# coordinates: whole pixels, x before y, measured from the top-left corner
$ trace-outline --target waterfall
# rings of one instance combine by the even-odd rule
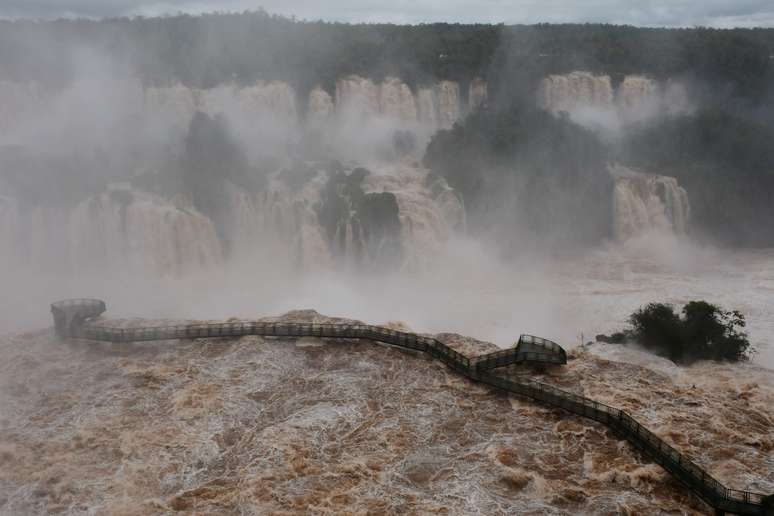
[[[336,83],[336,105],[337,111],[344,113],[356,114],[361,117],[373,116],[379,114],[380,110],[380,99],[379,88],[369,79],[357,76],[351,76],[339,79]]]
[[[436,128],[438,125],[438,121],[435,91],[431,88],[419,88],[417,96],[417,101],[418,119],[420,123],[427,127]]]
[[[614,96],[610,76],[597,76],[587,72],[576,71],[566,75],[550,75],[541,81],[539,92],[539,102],[542,107],[553,112],[571,112],[580,108],[588,108],[607,109],[612,108]]]
[[[251,86],[239,87],[233,84],[222,85],[212,88],[198,91],[196,95],[196,108],[212,116],[219,114],[225,114],[231,118],[243,118],[249,120],[263,120],[292,121],[297,118],[296,93],[289,84],[279,81],[258,81]]]
[[[487,84],[482,78],[476,78],[469,84],[468,103],[469,111],[475,111],[485,105],[488,97],[488,89]]]
[[[239,89],[237,93],[238,103],[252,113],[268,114],[282,120],[296,120],[298,115],[295,90],[287,83],[280,81],[257,81],[254,85]]]
[[[427,170],[408,165],[403,162],[378,168],[365,179],[364,190],[369,193],[389,192],[395,195],[398,203],[402,246],[406,253],[403,268],[420,268],[429,266],[445,244],[456,232],[465,230],[465,210],[460,196],[440,176],[430,182]]]
[[[595,128],[601,128],[615,133],[625,124],[636,123],[661,114],[684,114],[692,110],[685,87],[680,83],[669,80],[664,85],[651,78],[641,75],[627,75],[617,88],[613,89],[610,77],[594,75],[588,72],[577,71],[563,75],[550,75],[541,81],[537,94],[537,102],[540,107],[554,113],[567,112],[575,122]]]
[[[342,215],[333,246],[318,213],[330,176],[321,167],[301,183],[278,172],[271,175],[260,191],[248,191],[229,183],[223,225],[229,235],[218,234],[212,221],[181,196],[167,198],[124,184],[114,184],[103,192],[69,204],[32,203],[4,190],[0,200],[0,259],[5,263],[22,263],[41,270],[69,273],[82,270],[125,271],[138,274],[167,275],[198,267],[208,267],[229,259],[249,260],[261,254],[287,259],[303,267],[331,266],[338,260],[366,265],[379,260],[396,238],[404,252],[399,266],[414,267],[424,261],[466,223],[461,198],[441,179],[428,180],[426,171],[406,161],[377,166],[359,185],[367,199],[352,199],[353,206],[361,202],[361,213],[349,217]],[[296,93],[289,84],[278,81],[258,81],[245,87],[229,83],[202,90],[179,84],[143,88],[138,81],[123,81],[120,96],[110,95],[100,102],[117,102],[116,116],[103,132],[112,138],[121,129],[131,136],[145,133],[146,139],[126,143],[131,152],[162,141],[164,149],[142,164],[136,184],[162,183],[173,178],[149,179],[156,167],[162,171],[167,164],[159,156],[169,148],[175,153],[197,111],[228,117],[235,135],[252,150],[261,145],[272,151],[285,150],[299,117]],[[345,142],[368,158],[392,159],[397,133],[404,141],[425,138],[435,129],[451,127],[461,116],[464,103],[473,108],[485,104],[487,84],[478,78],[468,86],[466,103],[461,100],[459,83],[447,80],[419,87],[416,93],[402,80],[391,76],[378,83],[355,75],[338,79],[333,96],[319,86],[309,92],[306,118],[333,126],[326,133],[338,143]],[[0,83],[0,124],[15,123],[30,109],[63,104],[65,115],[87,103],[95,85],[74,86],[59,93],[41,90],[37,85]],[[348,112],[357,115],[349,127],[335,127]],[[113,180],[126,180],[131,170],[116,169]],[[378,120],[365,130],[361,121],[370,115]],[[94,141],[86,140],[82,147],[92,153]],[[266,136],[260,128],[265,127],[277,134]],[[261,158],[261,148],[247,159]],[[396,221],[398,238],[393,235],[392,222]]]
[[[614,234],[617,241],[624,241],[647,232],[665,232],[678,235],[686,233],[690,215],[690,206],[687,191],[680,186],[675,178],[666,176],[642,173],[619,165],[610,165],[610,173],[615,178],[614,199]]]
[[[110,99],[110,103],[116,103],[127,120],[138,120],[138,114],[147,124],[148,134],[164,137],[172,136],[179,139],[186,132],[195,112],[201,111],[211,116],[223,114],[239,129],[268,131],[267,126],[277,125],[279,133],[301,120],[296,90],[285,81],[261,80],[244,86],[233,83],[223,83],[207,89],[192,88],[180,83],[163,86],[142,87],[137,80],[124,80],[120,89],[124,90],[122,100]],[[463,114],[463,103],[472,111],[487,103],[487,83],[481,78],[472,79],[468,87],[466,99],[462,99],[459,82],[445,80],[418,87],[416,94],[403,80],[389,76],[379,83],[355,74],[337,79],[334,93],[330,94],[318,85],[309,92],[305,119],[313,123],[326,119],[335,112],[353,122],[380,116],[405,128],[429,131],[450,128]],[[95,88],[88,83],[83,89],[77,83],[61,92],[47,92],[35,83],[14,83],[0,81],[0,129],[16,128],[21,122],[39,117],[49,105],[66,104],[73,101],[88,102],[88,98],[72,98],[79,95],[89,97]]]
[[[333,114],[335,107],[331,95],[321,87],[317,86],[310,91],[308,100],[307,113],[307,119],[311,121],[319,121],[328,119]]]
[[[417,108],[415,98],[410,88],[403,82],[395,78],[387,78],[380,86],[380,110],[381,114],[405,122],[417,122]]]
[[[322,267],[330,267],[333,262],[314,208],[320,201],[320,195],[324,182],[323,176],[319,173],[299,190],[295,190],[286,184],[278,174],[271,178],[267,187],[259,192],[248,192],[234,185],[229,185],[228,190],[232,215],[232,223],[233,239],[236,243],[234,254],[235,259],[245,261],[257,259],[281,259],[305,268]]]
[[[663,96],[659,83],[653,79],[643,76],[634,75],[625,77],[616,94],[617,106],[619,117],[625,122],[635,122],[644,120],[658,114],[662,111]]]
[[[70,254],[72,267],[90,269],[127,271],[137,273],[156,275],[176,274],[192,268],[211,266],[221,262],[221,248],[211,221],[207,218],[182,202],[174,202],[124,186],[114,186],[107,192],[90,198],[77,205],[70,216],[69,232]]]
[[[151,87],[144,90],[144,113],[169,124],[179,133],[185,133],[192,118],[198,110],[213,116],[221,113],[242,127],[252,127],[264,122],[293,123],[298,117],[295,91],[289,84],[279,81],[258,81],[252,85],[243,87],[232,84],[223,84],[207,89],[195,89],[179,84],[163,87]]]
[[[16,201],[0,196],[0,263],[13,263],[41,271],[67,273],[90,271],[128,272],[158,276],[176,274],[192,268],[211,266],[221,262],[221,248],[211,221],[181,201],[174,202],[121,185],[113,185],[107,192],[90,197],[72,208],[44,205],[17,207]]]
[[[262,192],[250,193],[232,185],[229,194],[233,212],[233,240],[239,244],[234,251],[238,260],[254,260],[263,257],[279,258],[305,268],[361,266],[367,267],[384,261],[384,253],[392,253],[387,242],[369,239],[368,222],[362,213],[357,213],[356,198],[340,183],[331,190],[331,173],[318,169],[299,189],[290,187],[279,172],[270,179],[269,184]],[[365,195],[386,193],[394,195],[398,206],[399,244],[405,253],[399,267],[412,268],[424,266],[457,231],[465,229],[465,211],[459,196],[441,177],[429,183],[427,170],[401,163],[396,163],[371,169],[362,182],[362,190]],[[337,207],[329,236],[319,212],[327,195],[336,197],[326,199]]]
[[[356,113],[362,117],[366,117],[379,115],[406,123],[417,122],[418,114],[417,102],[412,91],[405,83],[394,77],[388,77],[379,85],[368,79],[354,75],[340,79],[336,82],[336,110],[342,113]]]
[[[146,111],[154,114],[160,119],[167,121],[171,121],[173,125],[179,132],[183,132],[187,129],[190,122],[198,108],[196,92],[180,83],[169,87],[155,87],[147,88],[144,93],[144,102]]]
[[[636,75],[632,76],[626,76],[619,87],[616,93],[618,105],[626,109],[635,109],[643,104],[657,102],[660,92],[660,88],[658,82],[650,78],[643,76]]]
[[[397,78],[389,77],[379,84],[358,76],[351,76],[337,80],[335,108],[337,112],[347,114],[357,114],[362,118],[379,115],[399,121],[410,126],[418,122],[423,126],[434,130],[440,128],[450,128],[461,116],[460,86],[457,82],[445,80],[434,85],[418,87],[416,97],[408,86]],[[477,107],[486,102],[487,88],[486,82],[477,78],[471,84],[468,96],[469,105]],[[319,93],[315,93],[315,97],[319,99]]]
[[[449,129],[460,117],[460,105],[459,84],[452,81],[441,81],[436,85],[435,90],[437,101],[437,116],[438,126],[443,129]]]

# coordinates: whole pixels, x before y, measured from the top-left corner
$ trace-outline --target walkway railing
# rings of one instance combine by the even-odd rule
[[[752,492],[729,489],[684,455],[647,429],[626,412],[558,388],[519,376],[510,375],[497,368],[521,362],[566,364],[566,353],[558,344],[531,335],[522,335],[514,348],[469,358],[434,338],[372,325],[265,322],[256,321],[175,325],[134,328],[122,328],[86,322],[105,311],[105,303],[99,300],[84,299],[62,301],[52,304],[56,331],[59,336],[115,342],[124,342],[242,336],[343,338],[372,340],[428,354],[468,378],[516,394],[524,396],[604,424],[661,466],[694,493],[720,513],[726,512],[744,515],[774,515],[774,497]]]

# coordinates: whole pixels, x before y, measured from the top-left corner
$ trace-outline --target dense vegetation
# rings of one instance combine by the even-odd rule
[[[557,118],[533,107],[513,107],[505,110],[476,112],[450,130],[437,133],[428,146],[424,161],[426,166],[436,173],[445,177],[452,186],[462,193],[466,201],[471,229],[477,233],[493,226],[506,229],[505,234],[497,235],[499,240],[531,236],[557,243],[595,242],[609,236],[612,207],[612,180],[606,169],[607,151],[592,132],[564,118]]]
[[[134,69],[147,84],[178,82],[204,87],[229,80],[246,83],[261,79],[287,80],[303,92],[319,83],[330,87],[337,77],[352,73],[378,78],[392,73],[412,84],[449,78],[464,83],[478,75],[488,79],[502,99],[511,99],[528,83],[546,74],[581,69],[604,72],[619,78],[628,73],[646,73],[658,77],[691,76],[717,86],[718,90],[738,97],[757,98],[766,94],[773,68],[770,56],[774,54],[774,30],[652,29],[606,25],[548,25],[524,26],[436,24],[408,26],[385,24],[355,25],[319,22],[299,22],[260,11],[249,13],[104,20],[61,20],[49,22],[0,21],[0,79],[64,82],[90,65],[96,55],[112,67]]]
[[[774,217],[774,205],[771,201],[771,194],[774,190],[774,125],[767,125],[732,114],[717,108],[706,108],[692,115],[666,119],[634,131],[627,139],[625,159],[646,169],[677,177],[690,194],[694,232],[731,245],[771,245],[774,241],[774,227],[770,222]]]
[[[630,328],[609,337],[602,335],[596,337],[598,341],[617,343],[635,342],[677,363],[688,363],[698,360],[733,361],[748,360],[753,351],[743,329],[746,324],[744,316],[739,311],[725,311],[715,305],[702,301],[691,301],[682,308],[682,317],[676,313],[671,305],[659,303],[651,303],[635,311],[629,318]]]

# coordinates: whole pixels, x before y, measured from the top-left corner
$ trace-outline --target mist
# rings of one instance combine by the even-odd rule
[[[302,35],[294,48],[281,49],[281,36],[260,35],[269,48],[250,73],[229,73],[228,58],[247,59],[242,51],[227,47],[204,17],[190,20],[196,53],[175,58],[152,52],[153,42],[125,43],[116,51],[95,38],[56,47],[59,63],[46,71],[44,57],[57,32],[67,33],[72,22],[55,22],[35,40],[20,22],[6,39],[9,48],[26,52],[11,57],[0,81],[0,230],[3,296],[0,308],[0,329],[11,333],[49,325],[48,304],[58,298],[95,297],[107,300],[111,315],[126,317],[216,319],[272,315],[303,307],[371,322],[399,321],[420,332],[461,332],[508,347],[522,333],[542,335],[570,347],[622,325],[630,312],[648,301],[683,302],[697,296],[715,299],[747,312],[760,363],[771,365],[773,324],[763,302],[770,281],[752,269],[771,270],[768,250],[719,249],[690,227],[693,191],[665,171],[627,162],[628,135],[668,119],[692,116],[707,88],[686,73],[664,78],[637,72],[613,80],[602,70],[465,69],[458,63],[439,73],[421,65],[421,59],[381,60],[377,70],[347,66],[324,68],[339,50],[330,34],[347,26],[307,25],[259,16],[257,24],[276,25]],[[469,135],[498,117],[504,135],[515,103],[521,120],[531,120],[513,139],[523,142],[507,151]],[[515,52],[506,39],[490,46],[493,65],[513,63],[529,48],[540,51],[540,37]],[[299,64],[298,45],[310,44],[312,27],[322,36],[310,54],[313,71]],[[134,21],[109,22],[127,32]]]

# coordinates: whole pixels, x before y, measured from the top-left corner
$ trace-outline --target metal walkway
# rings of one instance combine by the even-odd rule
[[[566,352],[556,343],[537,337],[522,334],[516,347],[470,358],[433,338],[371,325],[261,322],[210,323],[136,328],[123,328],[88,323],[88,319],[99,316],[106,310],[105,302],[94,299],[78,299],[56,302],[51,305],[57,336],[115,342],[128,342],[219,337],[236,337],[250,335],[278,337],[305,337],[366,339],[428,354],[469,379],[529,398],[602,423],[660,465],[719,514],[727,513],[774,516],[774,496],[727,488],[691,460],[644,427],[626,412],[548,385],[527,379],[499,374],[497,368],[521,362],[566,364]]]

